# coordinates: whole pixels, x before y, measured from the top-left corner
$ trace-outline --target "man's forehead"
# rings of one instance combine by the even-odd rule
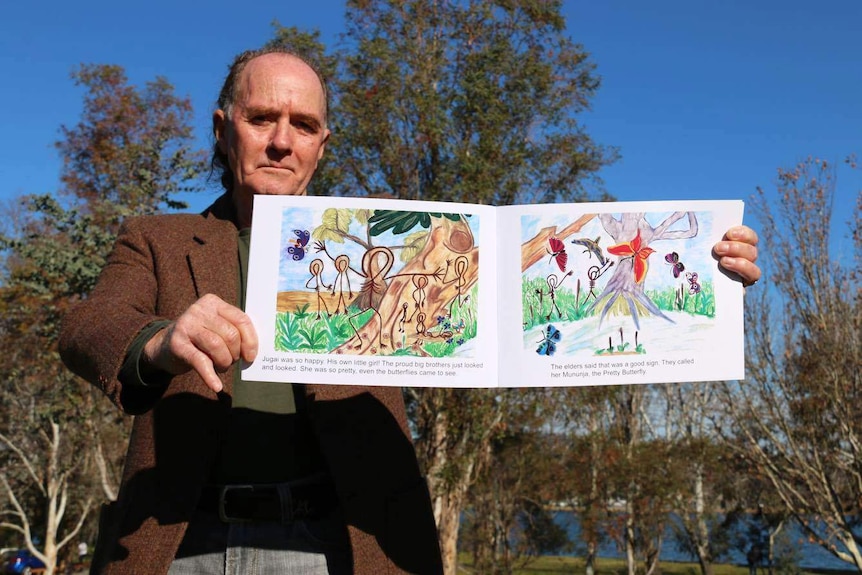
[[[247,100],[274,95],[277,90],[286,88],[292,91],[300,91],[309,96],[320,98],[322,102],[325,97],[321,81],[316,72],[306,63],[301,59],[290,54],[278,53],[272,53],[259,56],[249,61],[241,73],[238,85],[238,93],[239,99]]]

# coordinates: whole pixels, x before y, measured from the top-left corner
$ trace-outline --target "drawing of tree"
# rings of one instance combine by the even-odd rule
[[[478,279],[478,248],[465,215],[384,210],[360,210],[330,209],[325,211],[321,225],[312,232],[312,236],[320,242],[342,243],[349,240],[363,247],[365,251],[362,262],[350,263],[354,273],[362,277],[360,294],[355,303],[360,310],[374,309],[377,313],[358,330],[358,334],[336,349],[336,353],[371,354],[381,352],[373,342],[382,336],[382,344],[390,352],[394,350],[394,334],[403,318],[403,310],[406,303],[411,312],[416,305],[414,278],[422,276],[428,279],[424,292],[422,313],[428,320],[448,313],[448,307],[452,301],[469,291]],[[467,257],[467,264],[459,281],[451,281],[453,272],[448,272],[451,262],[460,256]],[[376,246],[373,239],[387,232],[404,238],[398,246]],[[355,219],[365,225],[365,238],[349,233],[350,224]],[[405,266],[396,272],[392,271],[395,250]],[[417,321],[411,319],[411,339],[417,339]]]
[[[600,321],[609,315],[632,316],[636,328],[640,329],[639,318],[654,315],[672,322],[644,292],[645,278],[648,273],[648,267],[642,273],[636,273],[636,265],[648,264],[648,257],[639,258],[636,254],[621,256],[610,279],[605,286],[601,294],[586,311],[590,314],[600,313]],[[618,219],[611,214],[598,215],[603,227],[617,245],[637,242],[634,251],[648,250],[650,245],[658,241],[696,238],[698,231],[698,221],[694,212],[675,212],[654,228],[647,220],[644,213],[622,213]],[[669,230],[671,226],[684,217],[688,219],[688,230]]]

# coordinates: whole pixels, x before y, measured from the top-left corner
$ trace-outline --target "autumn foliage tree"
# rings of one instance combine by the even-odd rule
[[[567,490],[565,465],[570,447],[563,436],[549,429],[548,423],[559,409],[557,390],[534,390],[522,388],[505,390],[509,404],[508,416],[491,443],[491,456],[471,489],[469,508],[464,511],[464,525],[461,530],[462,545],[472,558],[471,569],[481,573],[511,573],[523,568],[540,555],[566,553],[573,547],[565,528],[553,522],[553,510],[547,507],[548,502],[562,500]]]
[[[76,83],[86,89],[81,118],[74,127],[61,127],[62,138],[55,144],[63,160],[61,193],[74,197],[78,208],[85,213],[92,214],[115,228],[118,216],[151,214],[166,208],[178,210],[186,205],[175,197],[179,194],[199,190],[199,177],[205,168],[205,155],[191,146],[193,136],[191,128],[192,108],[189,100],[175,95],[171,84],[164,77],[159,77],[140,88],[129,84],[123,68],[112,65],[83,65],[71,75]]]
[[[192,109],[188,100],[174,96],[172,86],[161,77],[140,87],[130,85],[121,67],[84,64],[71,77],[85,92],[81,120],[72,127],[63,126],[56,147],[62,158],[61,186],[56,195],[28,196],[19,199],[27,210],[16,219],[17,227],[0,238],[4,262],[0,294],[0,339],[4,353],[0,361],[0,435],[2,467],[0,474],[0,527],[17,532],[25,545],[53,571],[61,551],[84,528],[92,510],[100,502],[114,497],[126,442],[124,426],[118,414],[96,390],[68,373],[58,358],[56,343],[60,320],[69,305],[89,292],[97,278],[123,217],[184,206],[175,200],[176,193],[196,190],[205,165],[201,153],[193,150],[190,123]]]
[[[770,202],[768,194],[760,190],[754,204],[763,229],[765,282],[746,297],[747,350],[746,381],[727,385],[725,406],[734,422],[730,443],[760,477],[771,485],[789,515],[801,526],[808,538],[853,567],[862,571],[862,538],[859,533],[862,486],[862,289],[860,281],[862,255],[862,192],[857,193],[855,205],[835,206],[837,168],[829,162],[810,158],[789,169],[779,170],[777,183],[778,201]],[[837,212],[845,216],[852,253],[836,254],[830,251],[832,219]]]

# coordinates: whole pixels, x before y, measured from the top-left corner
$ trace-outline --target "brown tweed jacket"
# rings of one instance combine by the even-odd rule
[[[117,376],[132,340],[147,325],[156,319],[174,319],[200,297],[210,292],[231,303],[238,301],[237,229],[231,220],[231,199],[225,194],[201,215],[177,214],[130,219],[125,223],[94,291],[65,316],[60,341],[60,354],[70,369],[99,387],[118,407],[135,416],[118,500],[103,508],[93,572],[110,574],[167,573],[215,459],[217,446],[231,402],[232,372],[222,374],[224,391],[216,395],[192,372],[172,378],[166,387],[124,386]],[[356,574],[442,573],[440,553],[427,487],[420,473],[408,429],[400,388],[321,385],[308,385],[307,392],[311,421],[334,479],[347,521]]]

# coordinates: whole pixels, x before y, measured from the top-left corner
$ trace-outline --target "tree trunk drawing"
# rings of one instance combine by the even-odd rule
[[[539,261],[548,256],[548,241],[551,237],[555,237],[561,241],[566,239],[571,235],[578,232],[590,221],[595,217],[595,214],[585,214],[577,220],[573,222],[558,232],[556,226],[550,226],[542,229],[532,238],[521,245],[521,271],[523,272],[530,267]]]
[[[422,343],[441,337],[443,332],[431,334],[428,329],[436,325],[436,317],[450,315],[450,305],[463,304],[466,296],[478,279],[479,250],[469,226],[464,220],[454,221],[447,218],[433,217],[428,240],[423,249],[396,274],[390,274],[392,253],[388,248],[374,248],[365,253],[363,271],[366,276],[358,303],[362,309],[373,309],[377,312],[358,330],[358,334],[337,348],[334,353],[367,355],[379,353],[381,347],[391,351],[402,347],[413,347],[420,355]]]
[[[632,317],[636,328],[640,329],[639,318],[654,315],[672,322],[644,292],[644,280],[636,281],[636,267],[638,255],[627,257],[620,257],[613,274],[600,295],[586,311],[590,314],[600,313],[600,322],[608,315],[627,315]],[[646,219],[644,213],[624,213],[617,219],[611,214],[603,214],[599,215],[603,228],[617,244],[633,241],[636,237],[640,238],[639,250],[644,250],[652,243],[659,241],[693,238],[698,234],[698,224],[695,212],[675,212],[654,228]],[[687,215],[689,226],[688,230],[668,230],[672,225]]]

